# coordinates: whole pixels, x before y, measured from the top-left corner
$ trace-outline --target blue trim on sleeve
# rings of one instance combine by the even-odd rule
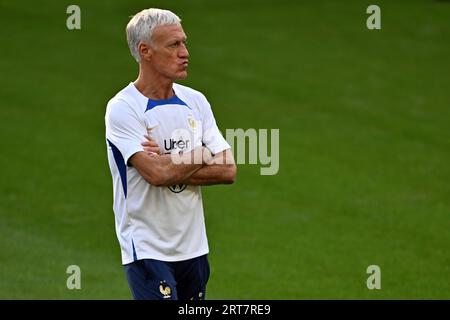
[[[164,105],[169,105],[167,104],[176,105],[183,105],[190,109],[191,109],[185,102],[178,97],[179,96],[174,95],[174,96],[168,99],[164,99],[158,100],[148,99],[147,107],[145,111],[145,112],[150,110],[157,106]]]
[[[127,197],[127,183],[126,170],[127,170],[125,162],[123,157],[121,153],[117,147],[108,139],[107,138],[108,143],[110,146],[112,150],[115,161],[119,171],[124,192],[125,198]]]
[[[138,260],[135,248],[133,238],[132,240],[132,244],[133,256],[133,260],[136,261]]]

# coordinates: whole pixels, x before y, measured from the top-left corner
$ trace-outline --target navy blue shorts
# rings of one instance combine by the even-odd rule
[[[199,257],[183,261],[171,262],[167,262],[151,259],[142,259],[126,265],[124,265],[126,276],[134,299],[139,300],[205,300],[206,286],[210,274],[210,270],[207,255],[204,255]]]

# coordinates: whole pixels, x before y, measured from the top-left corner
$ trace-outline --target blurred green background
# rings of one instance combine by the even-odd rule
[[[280,172],[274,176],[260,176],[260,165],[240,165],[235,185],[203,188],[212,271],[207,294],[209,299],[450,299],[450,1],[375,1],[381,8],[382,30],[366,29],[366,8],[373,2],[363,1],[147,1],[1,1],[0,100],[0,254],[0,299],[131,299],[122,267],[112,211],[112,183],[106,156],[104,113],[107,100],[137,77],[137,67],[128,50],[123,30],[131,15],[147,7],[169,8],[180,16],[189,39],[190,63],[188,80],[181,82],[205,93],[211,103],[220,128],[280,128]],[[66,27],[66,7],[72,3],[81,6],[81,30],[69,31]],[[81,266],[81,290],[66,289],[66,267],[73,264]],[[366,289],[366,268],[373,264],[381,266],[381,290]]]

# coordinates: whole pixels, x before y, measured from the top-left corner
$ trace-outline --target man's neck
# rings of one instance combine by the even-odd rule
[[[143,72],[141,69],[139,75],[134,83],[135,87],[146,97],[154,100],[168,99],[174,96],[173,85],[173,81],[166,78],[162,78],[161,76],[156,76],[149,72]]]

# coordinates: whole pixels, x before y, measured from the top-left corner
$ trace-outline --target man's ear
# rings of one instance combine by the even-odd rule
[[[142,60],[150,61],[152,54],[152,48],[147,44],[143,42],[140,42],[138,46],[138,50],[139,54],[140,55]]]

